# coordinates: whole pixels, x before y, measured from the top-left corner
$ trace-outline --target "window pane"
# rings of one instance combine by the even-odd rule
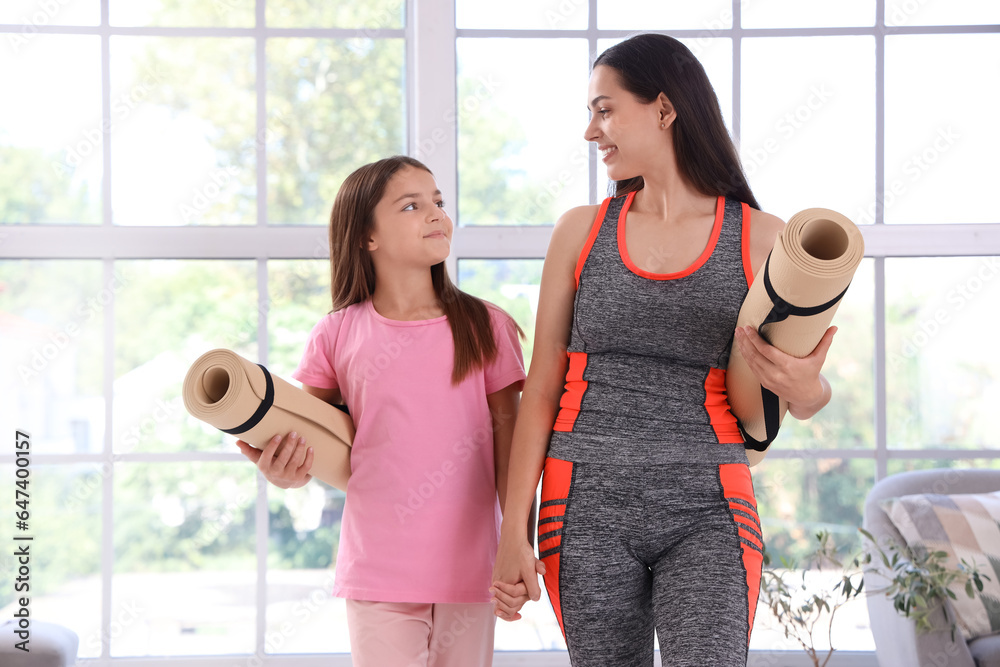
[[[953,0],[947,3],[937,2],[928,2],[924,0],[885,0],[885,23],[889,26],[995,24],[1000,23],[1000,4],[992,0]]]
[[[0,7],[0,23],[9,24],[23,24],[30,27],[16,37],[9,36],[10,43],[20,43],[20,37],[32,39],[34,34],[32,27],[51,25],[97,25],[100,21],[100,0],[59,0],[55,2],[41,2],[37,0],[6,0]]]
[[[312,328],[331,310],[330,273],[330,263],[328,259],[313,260],[272,260],[268,262],[269,287],[268,318],[268,368],[274,373],[281,375],[296,387],[300,383],[290,377],[302,358]],[[317,244],[322,239],[317,235]]]
[[[275,638],[266,646],[268,653],[345,653],[350,651],[344,599],[332,597],[333,567],[338,545],[344,493],[315,481],[299,489],[287,491],[268,486],[270,539],[268,576],[267,637]],[[268,304],[269,368],[295,386],[301,384],[290,376],[302,357],[311,329],[331,310],[329,259],[273,260],[268,262],[269,300]],[[321,235],[317,235],[317,253],[322,256]],[[294,625],[295,632],[282,631],[290,623]]]
[[[1000,319],[996,306],[1000,301],[1000,257],[961,257],[957,258],[890,258],[885,261],[886,284],[886,340],[887,436],[889,447],[924,448],[998,448],[993,421],[1000,398],[1000,359],[988,352],[994,348]]]
[[[14,519],[0,523],[0,540],[9,547],[0,559],[0,571],[4,572],[5,584],[0,591],[0,613],[4,619],[11,619],[20,606],[15,600],[26,593],[14,591],[13,576],[7,580],[7,573],[17,573],[19,565],[12,556],[18,545],[28,546],[30,552],[29,611],[31,617],[66,626],[76,632],[80,639],[78,658],[94,658],[100,656],[101,589],[100,585],[101,487],[103,476],[96,465],[40,465],[30,457],[27,492],[30,496],[28,530],[14,531]],[[0,475],[13,502],[14,465],[0,466]],[[35,433],[23,422],[21,425],[30,433],[32,445],[36,444]],[[14,542],[15,532],[18,537],[32,537],[32,541]]]
[[[5,380],[0,386],[0,401],[13,410],[22,427],[31,433],[36,453],[93,453],[102,451],[105,434],[105,405],[103,393],[103,340],[105,311],[120,286],[118,277],[104,283],[101,261],[3,260],[0,264],[0,367]]]
[[[582,136],[587,123],[586,103],[588,50],[586,40],[458,39],[458,131],[459,223],[465,225],[552,224],[564,210],[588,202],[588,151]],[[525,72],[537,71],[543,62],[546,76],[524,76]]]
[[[0,223],[100,223],[101,215],[104,138],[101,104],[101,38],[93,36],[26,34],[11,33],[0,48],[0,87],[9,103],[0,105]],[[13,99],[28,100],[32,103],[10,103]]]
[[[115,316],[114,449],[116,453],[164,451],[222,451],[236,453],[235,439],[192,417],[184,409],[181,392],[184,376],[191,365],[201,354],[215,348],[228,348],[255,362],[257,357],[257,297],[255,267],[252,261],[190,261],[157,260],[118,262],[115,267],[124,277],[115,300]]]
[[[537,309],[543,259],[504,260],[482,259],[459,259],[458,264],[458,285],[464,291],[486,300],[504,309],[525,331],[525,339],[521,341],[526,367],[530,364],[534,338],[534,325]]]
[[[199,38],[111,37],[112,199],[114,223],[122,225],[196,225],[251,224],[256,222],[256,108],[253,40],[241,38]]]
[[[782,459],[769,457],[752,469],[754,486],[767,549],[774,561],[779,562],[781,558],[800,560],[816,547],[814,533],[827,528],[844,547],[860,547],[860,536],[856,529],[861,525],[864,500],[874,481],[875,463],[874,459]]]
[[[348,653],[350,649],[346,620],[346,607],[343,599],[331,597],[345,495],[341,492],[315,480],[302,488],[287,490],[268,487],[269,525],[267,635],[273,638],[266,647],[268,653]],[[290,623],[296,628],[293,634],[283,631]]]
[[[732,118],[733,102],[732,98],[733,82],[733,63],[732,40],[728,38],[699,37],[678,39],[688,47],[704,68],[719,102],[720,109],[727,128],[732,137]],[[598,201],[602,201],[609,193],[609,185],[606,165],[598,158],[597,163],[598,180],[596,193]],[[598,54],[625,39],[598,39]]]
[[[567,29],[582,30],[588,27],[589,3],[581,0],[508,0],[501,9],[498,5],[477,0],[456,0],[456,16],[458,28],[485,29]]]
[[[799,210],[819,206],[836,210],[859,222],[860,214],[874,199],[874,119],[875,115],[874,80],[874,40],[870,37],[837,37],[744,39],[743,44],[741,157],[753,191],[764,210],[786,220]]]
[[[1000,89],[994,85],[984,85],[983,75],[988,79],[1000,70],[1000,34],[971,34],[967,35],[914,35],[886,37],[885,132],[885,220],[889,223],[997,223],[996,212],[968,193],[993,191],[1000,172],[994,158],[1000,150],[1000,135],[994,111],[1000,104]]]
[[[526,368],[530,366],[535,332],[534,328],[543,260],[539,259],[504,260],[484,259],[459,259],[458,264],[458,284],[462,290],[500,306],[523,328],[526,337],[521,342]],[[546,592],[543,587],[541,600],[524,605],[521,611],[523,618],[515,623],[498,623],[496,627],[495,647],[499,651],[566,650],[566,646]]]
[[[111,617],[121,630],[111,636],[111,656],[217,655],[231,653],[250,653],[254,651],[256,571],[254,501],[256,494],[256,468],[247,461],[232,463],[117,463],[114,472],[114,566]]]
[[[400,39],[354,39],[350,40],[272,39],[267,44],[267,120],[268,218],[272,224],[328,224],[329,213],[337,190],[347,175],[362,165],[391,155],[405,152],[404,41]]]
[[[774,567],[779,567],[782,558],[803,565],[809,554],[819,546],[814,534],[824,530],[829,531],[834,543],[847,562],[861,550],[860,532],[865,497],[874,482],[875,460],[828,459],[814,460],[766,459],[753,470],[753,481],[766,549]],[[837,612],[834,621],[834,644],[837,649],[868,651],[874,650],[874,643],[869,630],[866,603],[863,597]],[[776,628],[770,611],[760,599],[750,648],[761,650],[796,649],[801,647],[784,641],[782,630]],[[818,592],[827,590],[831,582],[817,571],[807,575],[806,586]],[[816,647],[829,647],[824,633],[817,633]],[[786,583],[802,582],[801,574],[790,573]]]
[[[773,446],[777,449],[802,449],[807,450],[840,448],[853,449],[874,448],[874,346],[874,260],[864,259],[858,269],[844,298],[840,304],[832,323],[838,329],[824,365],[823,374],[830,382],[832,390],[832,401],[811,419],[802,422],[786,414],[782,422],[780,433]]]
[[[843,0],[833,3],[822,0],[756,0],[752,2],[741,2],[741,23],[743,28],[799,28],[859,26],[873,26],[875,17],[875,6],[873,0]]]
[[[706,0],[697,3],[680,0],[662,0],[658,2],[650,2],[646,0],[597,0],[598,24],[599,29],[631,29],[654,30],[677,29],[704,29],[708,31],[720,30],[732,27],[732,0]]]
[[[212,0],[208,2],[193,0],[110,0],[109,17],[111,25],[120,26],[184,26],[253,27],[255,23],[255,0]]]
[[[405,17],[405,0],[349,0],[334,2],[327,0],[266,0],[266,20],[269,27],[294,27],[365,28],[366,36],[373,36],[378,29],[398,29],[404,27]]]

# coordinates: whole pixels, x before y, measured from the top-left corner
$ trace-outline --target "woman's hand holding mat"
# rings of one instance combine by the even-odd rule
[[[803,395],[801,388],[809,383],[803,374],[815,372],[817,377],[832,339],[828,327],[864,254],[864,242],[860,229],[844,216],[828,209],[806,209],[793,216],[779,235],[763,267],[755,277],[738,316],[737,329],[748,326],[756,330],[759,339],[736,333],[726,373],[726,386],[730,405],[743,433],[750,465],[759,464],[776,435],[788,405],[787,398],[808,402],[812,397]],[[787,363],[787,356],[809,360],[803,364]],[[774,347],[776,351],[763,346],[762,341]],[[743,351],[753,358],[753,367]]]
[[[254,363],[229,350],[217,349],[204,354],[193,363],[185,378],[182,393],[185,407],[192,416],[240,439],[262,453],[258,456],[241,445],[241,451],[251,459],[265,457],[262,470],[284,484],[305,484],[307,474],[344,491],[350,475],[350,448],[354,435],[354,424],[349,416],[337,408],[272,374],[264,367]],[[285,436],[293,432],[304,438],[312,452],[311,459],[308,450],[303,454],[298,443],[289,444],[285,437],[268,450],[274,436]],[[291,471],[287,469],[291,460],[295,465]]]
[[[764,340],[752,326],[736,328],[735,341],[744,359],[762,387],[779,396],[796,396],[796,402],[788,405],[788,412],[798,419],[807,419],[828,401],[829,385],[820,374],[837,329],[830,326],[814,350],[807,356],[801,359],[785,353]]]

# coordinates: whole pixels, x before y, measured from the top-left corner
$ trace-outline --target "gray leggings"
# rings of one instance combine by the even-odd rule
[[[742,463],[623,467],[570,462],[549,458],[545,464],[539,520],[539,552],[547,567],[545,583],[575,667],[644,667],[653,665],[653,632],[658,632],[663,667],[745,667],[761,573],[763,544],[748,466]]]

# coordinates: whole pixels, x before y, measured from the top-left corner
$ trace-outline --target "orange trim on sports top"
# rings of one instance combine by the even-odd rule
[[[719,443],[743,443],[744,440],[737,424],[737,420],[731,412],[727,397],[725,379],[726,373],[725,369],[710,368],[704,383],[705,395],[705,401],[704,405]]]
[[[560,410],[553,426],[553,431],[568,432],[572,431],[580,411],[582,400],[589,382],[583,380],[583,375],[587,365],[587,352],[567,352],[569,359],[569,365],[566,376],[565,390],[560,400]]]
[[[734,520],[740,536],[753,544],[760,545],[760,539],[740,527],[744,524],[737,520],[746,518],[735,514],[736,511],[742,511],[759,521],[749,468],[746,464],[720,464],[719,469],[719,476],[725,498],[731,501],[735,499],[743,502],[729,502],[730,507],[734,512]],[[742,557],[747,579],[748,613],[748,627],[747,631],[748,643],[752,629],[759,591],[763,558],[760,548],[754,548],[741,541]],[[748,503],[752,508],[743,504]]]
[[[544,467],[541,497],[541,505],[547,505],[540,510],[539,517],[544,511],[554,509],[560,514],[564,513],[572,479],[573,463],[559,459],[547,458]],[[565,638],[560,598],[559,581],[561,534],[539,542],[539,556],[548,550],[548,554],[540,559],[547,565],[544,581],[550,602],[564,637]],[[547,545],[542,549],[542,541]],[[551,529],[546,524],[545,529]]]
[[[752,284],[754,277],[752,269],[750,250],[750,241],[751,213],[749,205],[744,202],[741,203],[742,215],[742,237],[741,242],[743,266],[748,287]]]
[[[582,250],[577,262],[575,270],[575,284],[579,288],[579,281],[582,270],[586,260],[596,240],[608,207],[612,198],[606,198],[602,204],[593,223],[585,245]]]
[[[635,192],[629,194],[618,218],[617,237],[619,252],[622,260],[629,270],[642,277],[654,280],[670,280],[682,278],[693,273],[706,262],[714,250],[721,232],[725,208],[725,196],[717,197],[716,213],[711,235],[706,247],[698,258],[687,268],[679,272],[660,274],[649,272],[639,268],[632,262],[627,250],[625,231],[625,221],[627,212],[634,197]]]

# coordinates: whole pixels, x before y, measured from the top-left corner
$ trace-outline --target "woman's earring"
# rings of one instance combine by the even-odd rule
[[[661,129],[664,129],[665,127],[665,126],[662,122],[660,125]]]

